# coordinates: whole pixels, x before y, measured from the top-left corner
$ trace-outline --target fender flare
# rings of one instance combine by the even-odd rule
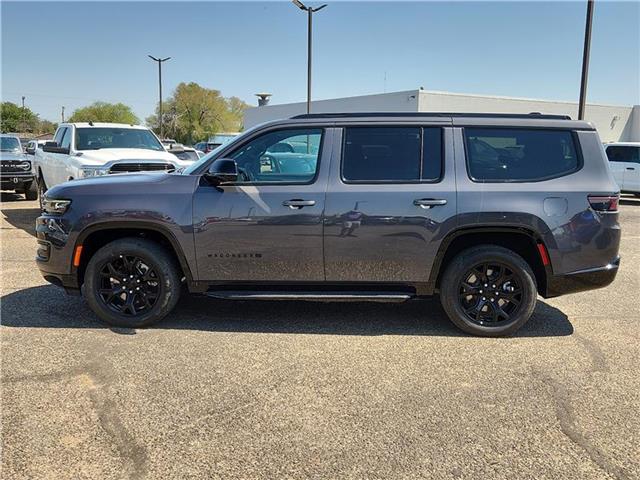
[[[160,234],[168,240],[178,259],[180,265],[190,287],[196,285],[192,271],[182,248],[172,232],[166,227],[153,223],[142,221],[117,221],[119,222],[106,221],[92,224],[83,229],[78,235],[75,242],[73,251],[75,251],[76,247],[83,244],[84,240],[90,235],[99,231],[110,230],[150,230]],[[72,262],[71,270],[73,274],[77,274],[78,267],[74,267]]]

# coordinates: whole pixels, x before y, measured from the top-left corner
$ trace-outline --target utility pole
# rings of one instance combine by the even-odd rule
[[[26,125],[25,112],[26,114],[25,107],[25,96],[22,96],[22,131],[23,133],[26,132]]]
[[[584,42],[582,67],[581,80],[580,94],[578,116],[579,121],[584,119],[586,103],[587,87],[589,63],[591,40],[592,25],[594,0],[587,0],[587,7],[585,31]]]
[[[162,92],[162,63],[172,58],[170,57],[162,58],[158,58],[148,55],[149,58],[158,63],[158,69],[159,91],[159,117],[160,137],[161,141],[164,137],[163,124],[163,115]]]
[[[325,4],[315,8],[305,6],[300,0],[291,0],[295,5],[302,10],[307,12],[308,18],[307,47],[307,114],[310,114],[311,104],[311,89],[312,67],[312,18],[314,13],[328,6]]]
[[[65,121],[65,106],[62,106],[61,109],[61,120],[63,124]]]

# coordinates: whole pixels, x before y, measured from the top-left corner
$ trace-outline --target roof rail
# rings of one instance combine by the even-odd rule
[[[533,112],[526,114],[498,113],[485,113],[433,112],[340,112],[338,113],[321,113],[301,114],[290,117],[292,119],[309,119],[332,118],[380,117],[409,117],[413,118],[442,117],[461,117],[484,118],[543,119],[566,120],[571,120],[570,115],[564,115],[542,114],[538,112]]]

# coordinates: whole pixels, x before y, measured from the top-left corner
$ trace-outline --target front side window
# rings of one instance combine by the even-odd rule
[[[149,130],[128,128],[96,127],[76,128],[76,150],[91,150],[121,148],[148,149],[159,151],[164,151],[163,146]]]
[[[607,158],[612,162],[640,163],[640,147],[626,146],[609,146],[606,150]]]
[[[402,182],[435,181],[440,178],[442,170],[442,128],[400,127],[350,127],[345,129],[345,136],[343,152],[342,177],[347,182],[388,182],[393,183]]]
[[[469,176],[475,181],[486,182],[521,181],[519,182],[537,181],[569,174],[579,169],[579,160],[572,132],[565,130],[481,128],[465,128],[465,133]]]
[[[60,146],[63,148],[70,148],[71,138],[71,128],[67,128],[65,131],[64,135],[62,138]]]
[[[239,173],[238,183],[311,183],[316,175],[321,147],[323,133],[322,129],[289,129],[266,133],[248,142],[232,153],[227,157],[236,161]]]

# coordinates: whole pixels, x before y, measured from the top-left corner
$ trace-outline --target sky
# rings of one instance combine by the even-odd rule
[[[259,2],[125,2],[4,2],[0,3],[1,27],[1,99],[19,104],[24,94],[26,104],[43,118],[59,122],[61,106],[65,105],[67,117],[74,109],[99,100],[127,103],[142,120],[153,112],[158,99],[157,66],[146,55],[173,57],[163,65],[163,87],[165,99],[180,82],[193,82],[219,90],[225,97],[236,96],[255,106],[257,92],[271,92],[273,104],[306,100],[306,14],[287,1]],[[314,16],[313,99],[319,99],[416,89],[577,101],[579,94],[586,2],[333,2]],[[623,105],[640,104],[640,2],[595,1],[588,95],[588,102]],[[321,2],[307,2],[314,7]]]

